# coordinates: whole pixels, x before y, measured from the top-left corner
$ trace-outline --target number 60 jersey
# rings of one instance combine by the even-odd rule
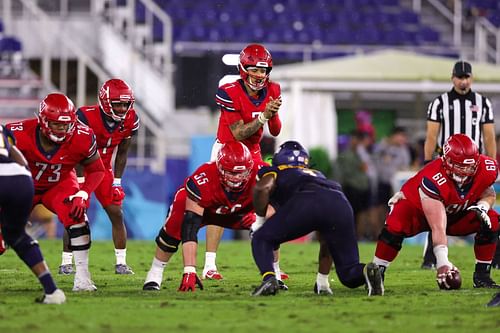
[[[445,207],[448,218],[453,221],[463,215],[468,207],[475,204],[481,197],[484,191],[496,181],[498,173],[498,169],[496,161],[484,155],[480,155],[477,171],[473,178],[461,188],[457,187],[455,182],[447,175],[442,159],[437,159],[428,164],[404,184],[401,190],[409,201],[420,210],[422,210],[421,201],[418,189],[420,188],[425,194],[434,199],[440,200]]]
[[[74,170],[75,166],[81,162],[95,155],[97,151],[95,136],[91,128],[76,123],[73,135],[67,140],[51,151],[45,151],[42,147],[40,141],[40,129],[37,119],[29,119],[19,122],[11,123],[6,126],[12,133],[16,140],[16,146],[23,154],[29,163],[29,167],[33,177],[36,195],[42,193],[56,185],[61,181],[69,177],[74,177],[76,182],[76,174]]]

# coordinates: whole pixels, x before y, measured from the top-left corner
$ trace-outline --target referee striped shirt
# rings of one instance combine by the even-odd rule
[[[476,92],[470,91],[465,95],[460,95],[454,89],[439,96],[429,105],[427,113],[427,120],[440,123],[441,125],[437,143],[441,149],[448,137],[454,134],[464,134],[468,136],[478,145],[480,152],[484,152],[482,125],[488,123],[494,123],[494,116],[490,100]]]

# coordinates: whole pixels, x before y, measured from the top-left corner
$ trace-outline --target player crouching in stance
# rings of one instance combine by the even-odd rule
[[[253,291],[252,296],[276,295],[279,288],[273,268],[273,248],[280,244],[305,235],[313,231],[319,232],[333,259],[338,277],[342,284],[350,288],[366,285],[368,289],[368,296],[384,294],[384,288],[378,266],[372,263],[366,265],[359,262],[359,252],[355,232],[353,212],[351,206],[342,192],[339,184],[326,178],[321,172],[308,168],[309,156],[306,150],[296,141],[288,141],[282,144],[273,158],[273,166],[261,168],[258,173],[258,180],[254,189],[253,202],[258,219],[252,226],[252,253],[263,279],[262,284]],[[271,205],[277,212],[266,220],[265,215]],[[330,290],[329,286],[324,286],[324,290]],[[315,291],[319,288],[316,282]]]
[[[2,254],[3,236],[6,244],[12,247],[21,260],[29,267],[38,279],[46,294],[36,301],[46,304],[63,304],[66,300],[64,292],[57,287],[45,262],[38,243],[27,234],[25,229],[31,210],[34,193],[33,182],[31,174],[27,168],[28,164],[21,152],[14,145],[14,139],[3,126],[0,126],[0,227],[0,254]]]
[[[159,290],[162,280],[163,270],[172,256],[178,249],[178,245],[182,241],[184,272],[179,291],[195,291],[196,285],[203,290],[202,284],[196,272],[197,233],[200,227],[211,224],[233,229],[249,229],[255,218],[252,202],[252,191],[259,166],[252,158],[251,153],[245,145],[237,141],[231,141],[223,145],[219,151],[216,162],[209,162],[202,165],[186,180],[185,185],[177,191],[165,223],[156,239],[157,246],[154,259],[143,286],[143,290]]]
[[[56,214],[68,232],[70,240],[70,248],[73,252],[76,266],[73,291],[92,291],[97,290],[91,279],[88,267],[88,257],[91,244],[90,230],[86,212],[88,197],[100,183],[104,174],[104,169],[100,156],[97,151],[96,140],[92,130],[76,123],[76,112],[73,102],[63,94],[53,93],[46,96],[40,105],[38,119],[30,119],[6,125],[12,132],[17,142],[17,146],[26,158],[34,181],[35,193],[33,200],[33,207],[40,203]],[[79,186],[74,168],[79,164],[83,166],[88,175],[83,184]]]
[[[491,262],[496,249],[499,226],[497,213],[491,208],[496,199],[496,194],[492,186],[497,178],[498,170],[496,161],[479,153],[477,145],[467,136],[460,133],[450,136],[443,147],[444,156],[429,163],[413,177],[408,180],[397,194],[389,201],[390,209],[385,226],[380,234],[375,253],[374,262],[380,266],[383,273],[401,249],[404,238],[413,236],[425,231],[432,231],[433,250],[437,260],[437,281],[440,289],[454,289],[447,285],[447,277],[455,275],[458,270],[448,259],[447,235],[463,236],[475,233],[474,251],[476,260],[473,282],[474,288],[500,288],[490,277]]]

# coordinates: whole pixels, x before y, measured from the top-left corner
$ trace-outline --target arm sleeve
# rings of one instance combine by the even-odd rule
[[[100,157],[93,162],[84,166],[85,174],[86,174],[85,181],[82,185],[81,189],[89,194],[93,192],[101,182],[104,177],[105,169]]]
[[[276,113],[268,122],[269,132],[275,137],[279,135],[282,127],[282,124],[278,114]]]

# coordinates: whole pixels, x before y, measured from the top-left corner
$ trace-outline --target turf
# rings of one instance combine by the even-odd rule
[[[330,276],[335,296],[315,296],[312,291],[317,267],[317,244],[286,244],[282,246],[281,268],[291,275],[287,283],[290,290],[273,297],[250,297],[251,290],[260,283],[260,278],[251,256],[249,243],[245,241],[223,242],[218,253],[218,268],[225,277],[224,281],[204,281],[205,290],[192,293],[177,293],[182,271],[180,252],[174,256],[165,271],[161,292],[143,292],[142,286],[154,252],[154,242],[130,241],[128,245],[128,262],[137,273],[131,277],[114,275],[114,258],[112,242],[94,242],[91,249],[90,268],[99,291],[92,293],[71,293],[73,276],[54,275],[58,284],[66,293],[68,300],[63,306],[34,304],[34,299],[42,293],[40,285],[11,249],[0,258],[0,333],[17,332],[114,332],[119,333],[142,332],[329,332],[455,332],[500,332],[500,307],[492,308],[484,307],[495,291],[473,288],[471,279],[474,262],[472,246],[466,245],[450,247],[450,260],[461,269],[463,281],[462,289],[455,291],[439,291],[435,282],[435,272],[420,269],[421,246],[406,245],[386,274],[386,295],[382,297],[367,297],[364,288],[348,289],[340,284],[334,272]],[[41,247],[52,271],[56,273],[60,258],[61,241],[41,241]],[[375,243],[360,244],[361,259],[366,262],[372,259]],[[492,273],[493,279],[500,280],[500,270]],[[203,251],[200,251],[199,261],[201,266]]]

